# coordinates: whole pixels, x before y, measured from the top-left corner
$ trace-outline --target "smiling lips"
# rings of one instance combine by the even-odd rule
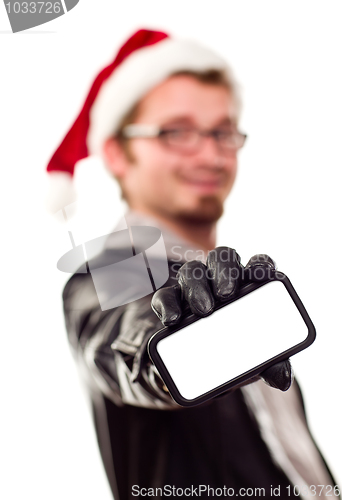
[[[201,178],[197,178],[199,177],[193,178],[181,177],[181,181],[188,186],[199,192],[204,193],[213,193],[221,189],[226,185],[227,181],[227,176],[218,176],[220,177],[214,176],[216,177]]]

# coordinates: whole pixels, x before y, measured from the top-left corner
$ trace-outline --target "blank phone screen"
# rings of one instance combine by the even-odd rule
[[[232,380],[306,340],[308,333],[308,328],[294,302],[281,281],[272,281],[226,306],[159,341],[157,345],[157,351],[182,397],[190,401]]]

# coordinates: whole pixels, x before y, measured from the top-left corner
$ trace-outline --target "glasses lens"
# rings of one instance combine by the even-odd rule
[[[244,145],[246,137],[245,135],[237,131],[236,132],[222,131],[217,131],[215,136],[220,146],[226,149],[240,149]]]
[[[168,145],[174,147],[185,149],[185,150],[190,149],[197,145],[199,138],[198,133],[195,129],[185,128],[178,128],[176,129],[163,130],[161,136]]]

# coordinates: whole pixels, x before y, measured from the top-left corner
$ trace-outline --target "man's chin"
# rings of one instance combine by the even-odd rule
[[[177,215],[177,218],[183,221],[187,221],[193,224],[206,224],[213,223],[217,222],[223,213],[223,204],[217,197],[213,196],[206,196],[199,200],[195,207],[190,208],[186,208],[180,209]]]

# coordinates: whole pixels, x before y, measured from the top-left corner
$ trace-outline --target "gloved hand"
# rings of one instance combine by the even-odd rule
[[[180,268],[177,275],[178,283],[174,286],[159,289],[153,296],[151,306],[164,326],[170,326],[178,323],[182,315],[191,312],[201,317],[208,316],[213,312],[216,301],[221,302],[233,297],[241,286],[251,282],[265,281],[275,270],[275,262],[265,254],[258,254],[251,258],[244,268],[241,263],[240,257],[235,250],[227,247],[218,247],[214,250],[210,251],[207,258],[206,265],[199,261],[194,260],[186,263]],[[292,373],[290,361],[286,360],[275,364],[262,373],[260,377],[269,385],[285,392],[290,387],[292,380]]]

